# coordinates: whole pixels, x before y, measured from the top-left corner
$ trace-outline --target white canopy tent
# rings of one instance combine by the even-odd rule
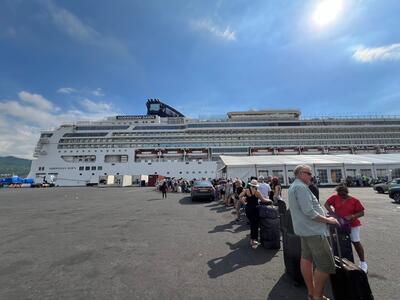
[[[276,176],[281,178],[281,182],[285,185],[289,184],[294,177],[293,172],[294,167],[300,164],[310,165],[321,184],[335,184],[349,176],[353,178],[364,176],[369,178],[400,177],[400,153],[394,154],[349,154],[327,155],[279,155],[257,156],[220,156],[222,165],[220,176],[228,178],[239,178],[246,180],[252,176],[269,175]]]

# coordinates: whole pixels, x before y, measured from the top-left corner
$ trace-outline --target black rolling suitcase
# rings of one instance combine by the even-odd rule
[[[293,233],[285,232],[283,236],[283,250],[285,270],[291,279],[297,284],[304,284],[304,280],[301,271],[300,267],[301,251],[301,244],[300,237]]]
[[[373,300],[374,298],[372,294],[368,280],[367,274],[363,271],[356,265],[347,259],[342,257],[340,242],[338,238],[337,230],[335,229],[336,236],[331,234],[331,240],[333,244],[336,240],[336,243],[339,255],[335,257],[336,273],[330,275],[332,290],[335,300]]]
[[[280,221],[278,208],[270,205],[259,205],[258,207],[260,222],[260,238],[262,246],[268,249],[280,249]]]
[[[351,240],[349,235],[345,233],[342,233],[338,232],[339,244],[340,244],[341,252],[342,257],[347,259],[349,261],[354,263],[354,258]],[[336,243],[333,243],[332,248],[335,256],[339,256],[339,254]]]
[[[286,203],[282,200],[278,200],[278,208],[280,219],[280,229],[282,233],[282,234],[286,231],[285,222],[285,216],[287,212],[287,208]]]
[[[301,241],[299,236],[294,233],[290,210],[286,210],[284,214],[280,216],[282,217],[281,226],[283,241],[283,250],[285,270],[288,275],[295,283],[300,285],[305,283],[301,272],[300,266],[301,252]],[[284,202],[282,205],[278,201],[278,207],[283,207]]]

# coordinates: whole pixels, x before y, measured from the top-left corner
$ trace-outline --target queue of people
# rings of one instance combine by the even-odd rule
[[[300,237],[301,247],[300,269],[308,292],[308,300],[328,300],[323,294],[329,275],[335,273],[335,263],[331,245],[328,240],[329,234],[328,225],[341,226],[338,219],[349,223],[351,228],[349,235],[360,261],[359,267],[367,274],[368,268],[365,258],[364,248],[361,243],[360,234],[361,223],[359,219],[364,215],[364,207],[358,199],[350,195],[346,184],[339,184],[336,188],[336,194],[329,197],[324,204],[320,204],[319,191],[313,176],[312,169],[306,165],[299,165],[294,170],[295,179],[291,184],[288,191],[288,203],[293,224],[294,233]],[[256,248],[259,244],[259,215],[258,208],[259,204],[276,205],[282,200],[282,188],[278,177],[265,177],[261,176],[257,178],[251,178],[247,184],[240,179],[226,180],[214,180],[213,184],[215,188],[215,199],[223,205],[235,207],[236,222],[242,221],[241,215],[244,210],[250,229],[250,246]],[[166,198],[166,191],[173,188],[174,184],[164,181],[160,189]],[[327,215],[323,207],[327,210]]]
[[[310,167],[306,165],[299,165],[293,170],[296,178],[289,188],[288,195],[289,206],[291,213],[293,223],[294,231],[301,239],[301,253],[300,268],[307,288],[309,300],[318,300],[329,299],[323,295],[324,289],[330,275],[335,273],[335,264],[332,250],[328,240],[329,233],[327,224],[331,224],[335,226],[340,226],[338,219],[331,216],[326,216],[322,206],[317,198],[310,189],[311,179],[313,175]],[[336,188],[337,194],[332,196],[325,202],[324,206],[330,213],[334,213],[338,216],[350,222],[351,222],[351,240],[360,259],[360,268],[366,273],[368,269],[365,259],[364,250],[360,241],[360,227],[361,223],[358,219],[364,215],[364,208],[359,200],[349,195],[348,188],[342,184]]]
[[[328,300],[323,294],[329,275],[335,273],[335,263],[331,245],[328,239],[329,235],[328,225],[341,226],[337,218],[342,218],[350,223],[351,227],[350,238],[360,261],[359,267],[367,274],[368,269],[363,248],[360,237],[360,228],[361,224],[359,220],[364,214],[364,208],[360,201],[349,194],[349,190],[345,184],[339,184],[336,188],[336,194],[328,198],[324,204],[320,204],[319,191],[310,167],[306,165],[299,165],[294,169],[295,179],[288,190],[288,202],[295,234],[300,236],[301,250],[300,269],[307,288],[309,300]],[[222,203],[228,206],[234,205],[237,216],[237,221],[241,221],[240,216],[243,207],[250,226],[250,246],[254,248],[259,245],[259,219],[257,208],[259,204],[277,205],[279,200],[283,200],[282,195],[282,188],[277,177],[264,179],[261,175],[258,180],[254,178],[246,185],[239,179],[232,181],[232,194],[226,193],[229,181],[223,184],[224,193],[220,193]],[[326,214],[324,208],[331,214],[335,213],[335,217]]]

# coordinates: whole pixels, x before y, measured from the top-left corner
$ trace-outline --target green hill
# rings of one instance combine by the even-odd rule
[[[22,177],[26,177],[29,173],[31,164],[31,160],[28,159],[24,159],[11,156],[8,156],[4,157],[0,157],[0,177],[2,177],[10,175],[17,175]]]

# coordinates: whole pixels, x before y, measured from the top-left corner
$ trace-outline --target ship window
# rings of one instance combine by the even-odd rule
[[[170,174],[170,172],[166,172],[166,174]]]
[[[78,174],[81,176],[82,176],[82,173]]]
[[[79,170],[84,170],[84,168],[85,167],[81,166],[80,165]]]
[[[90,166],[86,166],[85,169],[86,170],[90,170]]]
[[[92,166],[91,169],[92,170],[96,170],[96,166]]]
[[[102,166],[98,166],[97,168],[98,170],[102,170]]]
[[[182,174],[182,171],[180,171],[179,174]]]
[[[92,173],[92,175],[95,175],[95,173]]]

